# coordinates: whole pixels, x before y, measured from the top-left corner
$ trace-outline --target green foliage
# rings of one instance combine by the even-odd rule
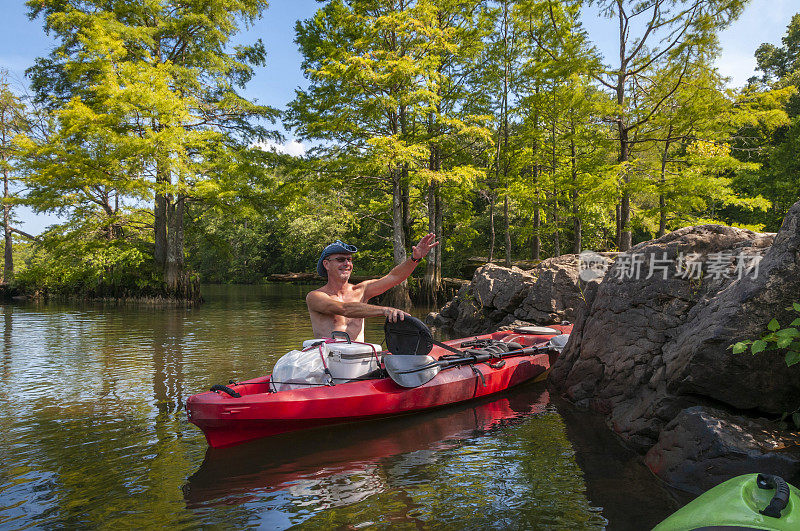
[[[738,97],[740,111],[737,117],[740,128],[735,135],[734,154],[742,160],[757,162],[761,165],[759,171],[743,171],[734,178],[734,188],[738,193],[762,196],[771,202],[772,208],[760,215],[734,208],[725,213],[727,219],[735,219],[749,223],[762,223],[768,231],[777,231],[787,210],[800,196],[800,168],[796,155],[800,146],[800,96],[797,89],[800,84],[800,62],[798,58],[800,39],[800,13],[794,15],[782,40],[783,46],[779,47],[769,44],[762,44],[755,53],[758,67],[763,73],[762,79],[751,78],[750,83]]]
[[[788,26],[786,34],[782,39],[783,46],[779,47],[766,43],[760,45],[755,53],[758,69],[762,71],[764,81],[784,79],[800,69],[800,13],[796,13],[792,18]]]
[[[799,190],[800,100],[797,95],[798,15],[793,18],[781,47],[763,45],[755,54],[764,77],[737,91],[729,91],[713,66],[718,49],[714,35],[741,12],[742,1],[701,0],[689,11],[684,4],[595,3],[603,13],[630,23],[621,64],[604,65],[580,21],[588,4],[575,0],[496,0],[474,3],[451,0],[338,0],[322,3],[314,17],[296,24],[297,40],[309,85],[287,106],[286,123],[298,137],[317,142],[306,157],[295,158],[258,149],[271,134],[263,124],[278,117],[278,110],[248,101],[239,93],[265,59],[263,44],[232,48],[230,38],[266,8],[264,0],[242,0],[175,3],[36,0],[27,5],[57,40],[57,49],[28,70],[37,99],[50,110],[43,134],[18,138],[28,204],[37,211],[62,213],[69,221],[24,250],[27,287],[65,293],[71,281],[80,292],[108,292],[113,278],[123,292],[161,276],[152,258],[159,241],[153,203],[163,199],[175,247],[185,240],[187,266],[209,282],[258,282],[271,273],[313,271],[320,248],[337,237],[360,246],[355,274],[383,274],[414,241],[434,226],[442,241],[441,274],[461,277],[470,258],[485,255],[496,239],[512,259],[531,259],[535,243],[544,257],[580,249],[614,248],[622,222],[617,209],[627,199],[635,243],[690,224],[718,222],[774,231]]]
[[[786,326],[782,327],[777,319],[772,319],[767,326],[768,333],[758,340],[747,340],[738,342],[732,346],[733,354],[739,354],[745,352],[749,347],[752,354],[757,354],[764,351],[773,349],[786,350],[785,357],[786,366],[792,366],[800,361],[800,316]],[[793,310],[800,313],[800,303],[795,302],[792,307],[787,308],[787,310]]]
[[[19,139],[31,130],[34,120],[34,114],[26,103],[25,99],[18,88],[13,87],[7,71],[0,69],[0,173],[2,173],[3,187],[2,205],[3,245],[4,256],[2,274],[2,280],[7,283],[14,278],[13,227],[15,223],[13,207],[21,202],[18,194],[15,189],[19,178],[18,171],[22,158]]]
[[[137,248],[160,266],[167,288],[180,296],[184,279],[184,215],[192,203],[222,204],[250,185],[243,168],[250,142],[273,136],[258,121],[275,120],[277,110],[251,102],[237,92],[253,77],[253,65],[264,65],[265,51],[260,42],[252,46],[230,46],[230,37],[261,14],[268,4],[263,0],[214,0],[206,2],[98,2],[39,0],[28,2],[32,17],[42,16],[45,29],[57,38],[58,46],[48,58],[39,60],[28,72],[38,99],[50,108],[50,123],[46,135],[24,141],[27,202],[36,212],[56,212],[69,219],[71,227],[105,226],[107,238],[90,239],[65,225],[57,238],[65,242],[74,238],[74,248],[89,254],[82,261],[68,260],[64,271],[80,271],[77,277],[65,273],[58,278],[73,278],[79,291],[108,283],[109,274],[125,263],[137,272],[141,265],[130,252],[124,225],[130,219],[145,220],[148,203],[155,202],[156,219],[147,220],[152,233],[142,238],[156,244]],[[134,285],[120,277],[119,289],[125,291]],[[111,265],[95,268],[91,265],[108,260]],[[52,285],[66,285],[54,277]]]
[[[85,237],[84,227],[73,231],[58,228],[43,234],[42,244],[34,247],[29,246],[29,253],[24,258],[15,280],[19,287],[24,291],[45,296],[119,297],[156,297],[165,295],[162,281],[149,252],[149,246],[140,241],[113,240],[109,241],[94,237]]]
[[[292,165],[292,177],[275,188],[281,196],[265,201],[279,207],[266,219],[215,212],[226,225],[225,252],[204,262],[244,264],[244,254],[233,250],[246,242],[256,261],[246,261],[262,277],[269,272],[313,270],[319,248],[335,237],[347,238],[363,248],[357,273],[380,273],[392,265],[388,235],[392,230],[392,178],[401,175],[409,236],[426,232],[428,186],[436,183],[445,207],[442,231],[443,274],[459,276],[469,257],[486,256],[491,237],[488,200],[494,202],[494,215],[499,218],[501,201],[507,196],[512,257],[529,259],[532,240],[538,235],[543,256],[572,250],[576,219],[581,225],[581,248],[607,249],[614,246],[615,209],[623,192],[630,194],[633,206],[632,227],[638,241],[656,236],[664,213],[664,231],[699,223],[722,223],[762,230],[767,215],[782,215],[791,196],[785,187],[782,202],[762,188],[742,186],[744,181],[763,177],[763,158],[742,156],[762,149],[776,130],[788,125],[785,107],[793,88],[749,89],[737,94],[724,90],[723,81],[711,66],[716,49],[712,35],[738,14],[741,4],[702,3],[706,18],[691,19],[687,12],[668,22],[697,32],[662,55],[646,46],[628,67],[649,66],[635,76],[642,91],[626,100],[631,123],[630,160],[618,163],[612,140],[618,126],[607,119],[619,110],[615,99],[597,89],[596,78],[603,69],[580,22],[581,2],[496,1],[467,13],[452,1],[406,3],[343,1],[326,3],[313,19],[297,24],[298,40],[311,84],[289,105],[288,122],[300,136],[324,141],[306,160]],[[199,221],[202,231],[220,235],[217,224]],[[452,26],[442,26],[443,14],[451,15]],[[210,247],[194,246],[192,253],[205,253]],[[249,270],[236,264],[227,271]],[[536,213],[541,225],[532,224]]]

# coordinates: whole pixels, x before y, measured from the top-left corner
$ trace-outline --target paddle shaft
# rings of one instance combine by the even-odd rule
[[[550,348],[547,344],[542,346],[528,347],[521,349],[507,352],[495,353],[480,353],[465,357],[451,360],[437,361],[407,370],[396,371],[401,374],[405,374],[429,369],[434,367],[438,367],[438,372],[445,369],[461,365],[481,363],[513,356],[527,355]]]
[[[476,363],[480,363],[515,356],[531,354],[548,348],[546,345],[539,347],[528,347],[521,349],[506,352],[494,353],[479,353],[459,359],[445,360],[442,363],[446,364],[442,368],[446,368],[465,364]]]

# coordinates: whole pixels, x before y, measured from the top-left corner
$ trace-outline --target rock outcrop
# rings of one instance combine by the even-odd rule
[[[499,329],[523,325],[536,324],[544,325],[574,320],[577,310],[583,303],[582,291],[586,283],[578,279],[578,255],[564,255],[545,260],[529,271],[525,271],[516,267],[510,269],[490,264],[483,266],[476,271],[470,284],[461,288],[456,296],[437,314],[428,315],[428,323],[451,331],[455,336],[464,336],[489,332]]]
[[[570,341],[550,374],[551,386],[574,402],[606,414],[613,429],[640,452],[650,451],[649,464],[667,478],[682,478],[681,486],[709,483],[701,478],[690,479],[693,471],[679,463],[696,450],[687,442],[682,453],[673,450],[678,439],[713,446],[711,432],[717,431],[719,440],[747,439],[755,425],[731,419],[731,415],[774,418],[800,408],[800,364],[787,369],[782,352],[768,351],[757,355],[732,353],[729,346],[738,341],[762,336],[768,321],[774,317],[785,325],[798,315],[786,308],[800,299],[800,202],[790,209],[777,236],[711,224],[681,229],[619,255],[602,282],[584,289],[585,300]],[[719,477],[741,471],[741,455],[749,455],[751,468],[756,466],[761,456],[793,444],[777,434],[765,444],[732,453],[727,465],[722,460],[714,463]],[[704,467],[697,465],[694,475],[700,475]],[[698,413],[697,406],[709,407]],[[789,474],[796,470],[784,467]]]
[[[650,469],[669,484],[681,486],[686,490],[697,493],[702,492],[736,475],[755,472],[779,475],[788,479],[800,477],[800,436],[782,430],[776,423],[762,418],[754,419],[709,407],[695,406],[683,410],[663,428],[658,441],[646,454],[645,462]]]

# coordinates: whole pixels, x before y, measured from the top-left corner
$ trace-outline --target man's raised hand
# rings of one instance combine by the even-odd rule
[[[411,256],[413,260],[418,261],[425,257],[433,247],[437,246],[441,242],[435,241],[435,234],[429,233],[420,239],[417,245],[412,247],[412,251]]]

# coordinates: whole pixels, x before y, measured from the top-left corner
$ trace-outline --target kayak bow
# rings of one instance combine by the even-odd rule
[[[715,529],[759,530],[790,531],[800,529],[800,490],[789,484],[779,477],[765,474],[747,474],[730,479],[705,492],[656,526],[653,531],[679,531]]]

